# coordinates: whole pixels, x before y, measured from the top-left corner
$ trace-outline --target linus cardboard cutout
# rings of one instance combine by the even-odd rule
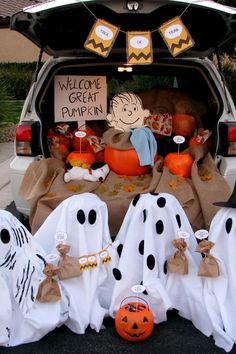
[[[111,129],[103,135],[104,140],[109,146],[109,139],[113,144],[115,142],[119,144],[127,139],[132,147],[136,150],[139,160],[140,167],[148,165],[154,166],[154,162],[157,149],[157,144],[154,136],[149,128],[145,126],[144,121],[146,117],[150,115],[149,109],[143,109],[141,98],[133,93],[126,92],[124,93],[119,93],[113,97],[110,106],[110,113],[106,116]],[[125,150],[124,146],[118,145],[116,146],[112,146],[118,149]]]
[[[144,118],[150,115],[149,109],[143,109],[142,102],[139,96],[128,92],[120,93],[114,96],[111,102],[110,107],[110,113],[106,116],[109,123],[110,127],[126,132],[130,131],[131,127],[132,128],[144,127]]]

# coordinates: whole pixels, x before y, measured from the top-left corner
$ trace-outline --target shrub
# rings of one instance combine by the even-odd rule
[[[231,94],[235,104],[236,104],[236,60],[235,56],[231,56],[226,53],[222,53],[220,57],[220,62],[224,78],[227,86]],[[217,60],[216,56],[213,56],[213,61],[218,68],[218,66]]]
[[[236,62],[234,57],[230,57],[226,54],[223,56],[221,56],[221,60],[224,76],[228,87],[231,94],[233,98],[235,103],[236,103]]]
[[[10,108],[7,100],[7,96],[5,88],[3,84],[0,84],[0,123],[5,122],[9,113]]]
[[[36,63],[0,63],[0,85],[4,85],[6,92],[7,96],[19,100],[24,100],[28,92],[31,85],[34,72],[35,71]]]

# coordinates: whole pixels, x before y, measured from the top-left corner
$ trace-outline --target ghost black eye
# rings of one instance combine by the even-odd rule
[[[0,232],[0,238],[2,242],[2,243],[6,244],[10,242],[10,235],[8,230],[6,229],[2,229]]]

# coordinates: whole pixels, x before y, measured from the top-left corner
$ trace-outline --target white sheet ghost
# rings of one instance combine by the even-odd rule
[[[213,335],[216,345],[223,348],[227,352],[231,350],[236,340],[236,323],[235,319],[236,309],[236,258],[235,256],[236,244],[236,186],[228,202],[213,203],[216,205],[224,207],[219,210],[213,219],[210,226],[208,239],[214,243],[214,245],[209,253],[216,258],[219,268],[220,275],[217,277],[204,279],[204,293],[207,309],[213,325],[214,329]]]
[[[39,229],[34,236],[36,241],[41,244],[47,254],[57,254],[56,247],[61,234],[65,236],[64,243],[70,245],[70,250],[69,255],[73,257],[79,257],[83,270],[80,276],[65,280],[61,280],[61,284],[69,299],[69,318],[65,323],[72,331],[79,334],[83,334],[89,325],[98,332],[102,328],[103,318],[109,315],[108,311],[111,299],[111,295],[114,284],[114,279],[112,273],[112,269],[118,258],[116,250],[113,248],[108,226],[108,213],[106,204],[95,195],[90,192],[70,197],[63,201],[48,217]]]
[[[149,193],[136,196],[131,203],[129,207],[119,232],[115,240],[120,258],[117,268],[113,270],[114,275],[116,282],[113,293],[110,311],[111,316],[114,317],[116,312],[119,308],[121,303],[125,297],[135,295],[131,290],[134,285],[141,284],[146,288],[141,295],[149,304],[154,316],[155,324],[166,320],[166,314],[167,310],[173,307],[182,312],[180,314],[189,319],[193,320],[194,316],[201,317],[201,321],[196,319],[196,322],[202,331],[208,334],[211,334],[211,325],[209,320],[207,325],[201,323],[205,320],[204,306],[199,304],[203,301],[203,290],[202,283],[195,274],[195,280],[192,271],[194,267],[197,269],[197,261],[199,261],[199,256],[195,251],[197,244],[193,231],[185,213],[180,204],[174,196],[166,193]],[[190,275],[183,276],[168,273],[166,265],[167,261],[176,251],[172,243],[180,231],[184,232],[189,234],[187,257],[190,261]],[[197,304],[199,306],[200,313],[198,313]],[[197,300],[196,305],[193,303]],[[197,291],[196,295],[193,291]]]
[[[35,241],[30,233],[19,220],[10,213],[0,209],[0,277],[1,289],[0,293],[1,303],[0,320],[1,326],[0,341],[0,345],[5,346],[13,346],[38,340],[61,324],[66,319],[68,306],[67,301],[65,298],[57,302],[44,303],[40,303],[36,300],[39,284],[45,278],[43,271],[45,264],[44,253],[42,249]],[[8,340],[4,340],[4,327],[8,334]]]

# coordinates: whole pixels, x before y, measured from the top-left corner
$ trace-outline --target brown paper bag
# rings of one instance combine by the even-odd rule
[[[167,267],[168,271],[182,275],[188,274],[188,262],[184,252],[186,249],[187,245],[185,241],[181,238],[172,241],[173,245],[178,249],[173,256],[169,259],[167,263]]]
[[[199,266],[198,275],[201,276],[211,277],[215,277],[219,276],[219,267],[215,257],[209,254],[204,257]]]
[[[199,266],[198,275],[201,276],[211,277],[215,277],[219,276],[219,267],[217,261],[214,256],[210,255],[210,251],[211,249],[214,245],[214,243],[208,240],[204,239],[198,245],[196,249],[196,252],[203,253],[204,257],[201,262]]]
[[[46,279],[45,279],[41,282],[39,286],[38,291],[36,298],[38,301],[43,303],[46,302],[52,302],[60,300],[61,296],[60,289],[57,282],[53,277],[54,276],[58,273],[59,268],[51,264],[47,264],[44,269],[44,274],[46,275]]]
[[[58,275],[58,276],[60,280],[67,279],[80,276],[82,272],[80,268],[79,262],[77,257],[72,257],[66,254],[70,251],[70,247],[69,245],[61,244],[57,244],[57,249],[60,254],[60,259],[58,263],[59,270]]]

